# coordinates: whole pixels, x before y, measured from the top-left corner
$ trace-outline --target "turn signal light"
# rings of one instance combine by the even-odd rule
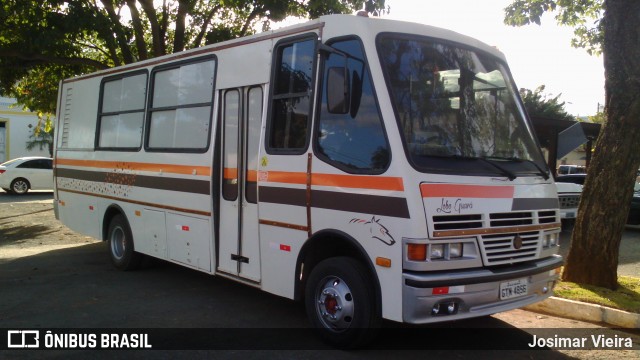
[[[427,245],[425,244],[410,244],[412,243],[408,244],[408,249],[407,253],[408,255],[408,259],[412,261],[424,261],[426,260],[427,252]]]

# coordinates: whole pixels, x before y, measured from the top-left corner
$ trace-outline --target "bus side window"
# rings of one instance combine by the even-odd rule
[[[311,95],[313,87],[313,79],[315,64],[315,34],[314,37],[306,37],[293,42],[285,42],[276,46],[275,52],[274,70],[272,76],[271,113],[267,136],[267,151],[292,154],[302,154],[306,149],[309,142],[309,127],[312,104]]]

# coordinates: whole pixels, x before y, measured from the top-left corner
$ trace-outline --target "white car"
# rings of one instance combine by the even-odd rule
[[[576,218],[580,199],[582,191],[582,185],[571,183],[556,182],[557,191],[559,200],[559,204],[561,217],[561,220],[572,220]]]
[[[24,157],[14,159],[0,164],[0,188],[9,193],[24,194],[30,190],[53,190],[53,173],[52,166],[53,162],[51,158],[41,157]]]

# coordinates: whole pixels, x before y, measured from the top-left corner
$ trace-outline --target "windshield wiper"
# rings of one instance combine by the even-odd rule
[[[538,173],[545,179],[543,180],[548,180],[549,178],[549,174],[534,161],[533,160],[517,158],[518,157],[497,157],[493,156],[491,157],[487,157],[487,159],[504,160],[512,161],[517,162],[526,162],[533,165],[538,171]]]
[[[432,157],[447,158],[466,160],[480,161],[490,165],[497,169],[511,181],[517,178],[517,175],[503,167],[488,159],[480,157],[475,157],[465,156],[454,154],[449,155],[428,155]]]
[[[480,160],[486,163],[491,165],[502,172],[503,174],[507,176],[510,181],[514,181],[517,177],[518,176],[514,173],[508,170],[502,166],[494,162],[491,158],[478,157],[474,159]]]

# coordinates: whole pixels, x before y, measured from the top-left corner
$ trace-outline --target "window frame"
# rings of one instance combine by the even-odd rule
[[[350,168],[341,163],[330,158],[320,151],[318,139],[320,135],[320,128],[322,108],[324,104],[322,99],[324,95],[324,74],[326,69],[327,57],[321,57],[320,64],[320,70],[322,74],[322,79],[318,79],[317,103],[319,104],[316,109],[316,120],[313,127],[313,150],[316,157],[322,161],[340,170],[350,174],[363,175],[379,175],[387,172],[393,160],[393,151],[389,140],[389,136],[385,121],[381,111],[379,99],[371,72],[367,56],[362,39],[359,36],[353,35],[331,38],[324,43],[329,46],[337,42],[354,40],[360,43],[361,48],[365,65],[365,73],[368,73],[371,81],[372,94],[375,99],[376,110],[378,114],[384,138],[389,150],[389,161],[384,169],[356,169]]]
[[[264,142],[266,154],[273,155],[301,155],[307,152],[310,144],[313,124],[314,108],[316,98],[318,65],[318,34],[314,32],[281,39],[273,47],[273,51],[268,100],[267,117]],[[274,93],[276,89],[276,80],[278,77],[281,60],[280,49],[293,44],[307,41],[312,40],[314,46],[311,79],[311,83],[309,87],[309,108],[307,114],[307,122],[304,147],[298,148],[282,148],[272,146],[271,142],[274,118],[273,113],[275,100],[285,98],[293,98],[302,96],[292,96],[299,93],[287,93],[288,97],[280,95],[274,100]]]
[[[100,88],[97,112],[97,117],[94,144],[94,149],[100,151],[111,151],[134,152],[138,152],[143,148],[147,109],[149,89],[149,73],[147,69],[143,69],[110,76],[102,78],[100,84]],[[115,112],[102,112],[104,97],[104,88],[106,83],[130,77],[137,76],[143,74],[146,76],[145,83],[145,89],[146,93],[144,99],[143,107],[139,110],[131,110]],[[124,147],[100,146],[100,140],[102,121],[102,117],[115,115],[136,113],[141,111],[142,115],[142,128],[140,141],[140,145],[135,147]]]
[[[152,69],[149,79],[146,113],[144,125],[145,126],[144,141],[144,148],[146,152],[167,153],[204,153],[208,152],[211,146],[211,138],[213,121],[215,106],[215,97],[218,63],[218,57],[212,54],[191,59],[173,62],[157,66]],[[208,61],[213,61],[214,66],[213,71],[213,81],[211,91],[210,102],[202,103],[192,103],[185,105],[166,106],[153,108],[153,99],[155,91],[155,75],[160,72],[180,68],[187,65],[195,64]],[[199,148],[169,147],[151,147],[149,144],[151,132],[151,119],[154,112],[203,107],[210,106],[208,132],[206,140],[206,146]]]

